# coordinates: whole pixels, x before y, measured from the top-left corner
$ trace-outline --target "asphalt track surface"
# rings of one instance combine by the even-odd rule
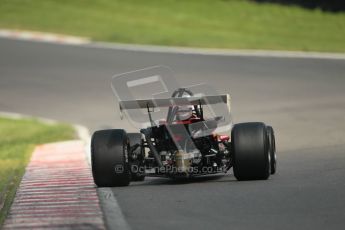
[[[148,178],[143,182],[132,183],[129,187],[116,188],[112,190],[131,229],[343,229],[345,214],[345,60],[294,58],[281,58],[179,54],[152,53],[87,47],[69,46],[0,39],[0,110],[22,113],[86,125],[92,130],[113,127],[134,130],[124,121],[120,121],[116,104],[110,86],[111,77],[115,74],[161,64],[169,66],[174,70],[176,79],[183,85],[188,85],[206,82],[223,92],[230,92],[233,100],[233,115],[235,123],[246,121],[263,121],[273,126],[276,133],[278,156],[278,173],[266,181],[237,182],[231,173],[221,177],[208,177],[185,181],[173,181],[168,179]]]

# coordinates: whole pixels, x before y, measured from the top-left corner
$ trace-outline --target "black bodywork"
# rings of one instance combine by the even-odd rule
[[[141,167],[146,169],[146,174],[152,176],[166,176],[170,177],[185,176],[190,176],[219,173],[225,173],[232,167],[231,144],[228,136],[221,135],[217,135],[210,131],[215,130],[219,121],[222,120],[222,117],[216,117],[212,119],[204,119],[202,105],[193,105],[193,118],[186,121],[177,122],[174,120],[179,106],[170,107],[167,115],[166,122],[157,126],[153,122],[151,116],[151,111],[148,106],[147,109],[152,126],[139,131],[146,137],[142,141],[141,145],[131,146],[130,156],[136,159],[140,159]],[[187,95],[194,96],[188,89],[177,89],[171,97],[183,97]],[[143,154],[139,156],[134,154],[136,148],[147,149],[146,155],[144,151],[139,151]],[[210,132],[205,134],[205,131]]]

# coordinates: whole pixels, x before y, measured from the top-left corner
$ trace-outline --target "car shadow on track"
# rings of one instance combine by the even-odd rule
[[[138,186],[159,185],[177,185],[175,186],[197,183],[223,183],[236,182],[236,179],[231,174],[228,174],[224,175],[213,175],[201,176],[189,178],[174,178],[176,179],[168,178],[148,177],[142,182],[132,182],[130,186]]]

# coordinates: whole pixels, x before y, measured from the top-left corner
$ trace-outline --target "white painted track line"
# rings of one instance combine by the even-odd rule
[[[39,42],[45,42],[66,45],[76,45],[91,48],[111,49],[140,52],[161,53],[183,54],[198,55],[227,56],[259,57],[288,58],[297,58],[320,59],[332,59],[345,60],[345,53],[339,53],[316,52],[294,51],[272,50],[266,50],[224,49],[202,48],[177,47],[171,46],[147,45],[101,42],[93,42],[88,38],[65,35],[31,31],[0,29],[0,38]]]

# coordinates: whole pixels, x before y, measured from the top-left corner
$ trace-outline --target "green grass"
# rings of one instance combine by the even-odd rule
[[[0,0],[0,27],[45,31],[90,37],[95,40],[129,43],[200,47],[252,49],[295,50],[345,52],[345,13],[330,13],[317,10],[309,10],[293,6],[285,6],[274,4],[260,4],[244,0],[121,0],[21,0]]]
[[[16,189],[18,186],[35,145],[38,144],[64,140],[73,139],[75,134],[72,127],[64,124],[52,125],[43,124],[35,120],[30,120],[26,119],[22,120],[15,120],[4,118],[0,118],[0,229],[7,214],[15,194]]]

